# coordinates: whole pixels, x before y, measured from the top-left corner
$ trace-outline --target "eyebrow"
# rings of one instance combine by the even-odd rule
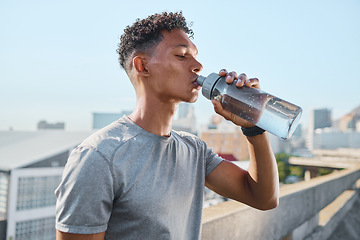
[[[183,47],[189,49],[190,49],[188,45],[184,44],[180,44],[174,47],[175,48],[179,47]],[[196,50],[196,54],[197,56],[198,52],[197,48],[195,48]]]

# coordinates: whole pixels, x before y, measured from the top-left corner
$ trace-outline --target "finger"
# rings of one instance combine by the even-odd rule
[[[224,110],[221,104],[218,100],[213,99],[212,101],[211,101],[214,107],[214,111],[218,114],[222,116],[227,120],[230,120],[231,118],[232,113],[228,111]]]
[[[236,84],[237,87],[241,87],[244,86],[244,85],[248,79],[247,75],[245,73],[241,73],[239,76],[239,78]]]
[[[212,102],[214,109],[215,112],[223,117],[227,120],[231,121],[235,124],[239,126],[246,127],[251,127],[255,126],[255,125],[247,121],[224,109],[221,104],[218,100],[213,99]]]
[[[231,72],[226,75],[226,79],[225,79],[228,84],[231,84],[234,80],[238,79],[237,73],[234,71]]]
[[[219,114],[220,114],[220,113],[223,109],[222,105],[221,104],[218,100],[213,99],[212,101],[211,99],[212,105],[213,103],[214,111]]]
[[[260,86],[258,78],[250,78],[246,83],[245,81],[245,85],[248,87],[256,88],[260,89]]]
[[[219,75],[222,76],[226,76],[228,73],[226,69],[222,69],[219,71]]]

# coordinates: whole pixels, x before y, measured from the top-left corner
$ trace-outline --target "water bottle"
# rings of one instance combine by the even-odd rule
[[[200,76],[197,79],[197,83],[202,86],[202,94],[207,98],[211,100],[216,99],[222,104],[223,108],[263,129],[283,139],[288,139],[294,132],[299,122],[303,110],[300,107],[274,96],[267,93],[259,89],[246,87],[236,87],[236,80],[231,84],[227,84],[224,77],[222,77],[215,73],[211,73],[208,77]]]

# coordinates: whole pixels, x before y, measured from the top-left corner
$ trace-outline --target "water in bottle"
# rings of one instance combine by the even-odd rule
[[[227,84],[224,77],[220,77],[217,73],[212,73],[208,77],[198,76],[197,83],[202,86],[202,92],[205,97],[209,99],[216,99],[220,101],[224,109],[225,109],[235,114],[261,128],[271,133],[284,139],[288,139],[294,132],[299,122],[303,110],[300,107],[267,93],[259,89],[246,87],[245,86],[240,88],[236,87],[236,83]]]

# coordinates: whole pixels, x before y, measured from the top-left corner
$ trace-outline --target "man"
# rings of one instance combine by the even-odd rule
[[[56,228],[58,240],[73,239],[196,239],[200,237],[204,185],[220,194],[262,210],[274,208],[278,203],[278,179],[276,162],[266,133],[244,120],[224,110],[218,102],[213,99],[214,111],[236,124],[243,127],[245,132],[250,129],[254,131],[247,137],[250,155],[250,164],[248,172],[222,159],[210,149],[198,138],[187,133],[171,131],[171,127],[176,108],[181,101],[193,103],[197,100],[200,87],[195,81],[203,66],[196,60],[197,49],[187,34],[192,34],[181,12],[156,14],[127,27],[122,35],[118,50],[120,63],[125,70],[135,89],[137,101],[135,109],[130,116],[125,116],[89,137],[72,152],[64,171],[62,182],[56,190],[57,202]],[[248,79],[244,73],[237,77],[235,72],[229,73],[222,69],[219,74],[226,77],[226,81],[230,84],[237,78],[237,87],[246,86],[259,88],[258,79]]]

